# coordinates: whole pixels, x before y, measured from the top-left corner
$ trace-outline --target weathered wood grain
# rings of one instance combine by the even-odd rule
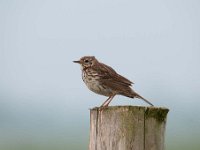
[[[99,110],[99,108],[94,108],[90,110],[90,137],[89,150],[164,150],[164,136],[166,117],[168,109],[162,108],[149,107],[127,106],[111,106],[106,108]]]

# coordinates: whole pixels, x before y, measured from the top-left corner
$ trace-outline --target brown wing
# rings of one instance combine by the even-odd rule
[[[134,83],[124,77],[120,75],[113,69],[109,66],[102,63],[99,63],[97,66],[99,67],[95,67],[99,73],[100,74],[102,74],[103,79],[109,79],[109,81],[117,83],[122,85],[129,86],[130,86]]]
[[[129,85],[125,84],[122,82],[120,82],[112,78],[110,79],[105,79],[101,80],[101,83],[105,86],[109,87],[115,91],[119,92],[118,93],[118,94],[127,95],[124,93],[130,93],[131,91],[131,87]]]

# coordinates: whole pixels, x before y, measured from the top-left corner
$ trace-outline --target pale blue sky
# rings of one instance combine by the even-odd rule
[[[103,0],[99,1],[89,0],[75,0],[71,1],[63,0],[9,0],[0,0],[0,133],[0,149],[20,149],[24,146],[31,144],[37,149],[44,149],[49,147],[56,149],[65,149],[69,146],[71,150],[81,148],[87,149],[89,128],[89,108],[100,105],[106,98],[92,93],[86,87],[82,81],[80,67],[72,62],[85,55],[93,55],[101,61],[111,66],[118,72],[134,82],[134,89],[143,96],[148,99],[156,106],[161,106],[169,108],[166,143],[168,149],[188,149],[192,144],[197,150],[200,145],[198,141],[200,137],[200,119],[199,115],[200,95],[200,18],[200,2],[196,0],[185,1],[181,0],[154,0],[150,1],[144,0],[137,1],[133,0]],[[117,96],[110,105],[147,105],[139,100]]]

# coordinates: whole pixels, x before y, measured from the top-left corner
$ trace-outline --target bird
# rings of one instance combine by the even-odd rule
[[[82,73],[82,79],[83,81],[89,89],[90,90],[97,94],[103,95],[107,97],[109,97],[103,103],[100,107],[107,107],[112,100],[116,95],[120,95],[132,98],[137,98],[141,99],[147,103],[151,106],[155,106],[153,104],[134,91],[131,87],[133,83],[133,82],[124,77],[116,72],[114,69],[107,65],[98,61],[95,57],[96,56],[83,56],[78,60],[72,62],[80,64]]]

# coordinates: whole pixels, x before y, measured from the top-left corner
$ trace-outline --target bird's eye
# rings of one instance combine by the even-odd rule
[[[90,62],[86,59],[86,60],[83,61],[86,63]]]

